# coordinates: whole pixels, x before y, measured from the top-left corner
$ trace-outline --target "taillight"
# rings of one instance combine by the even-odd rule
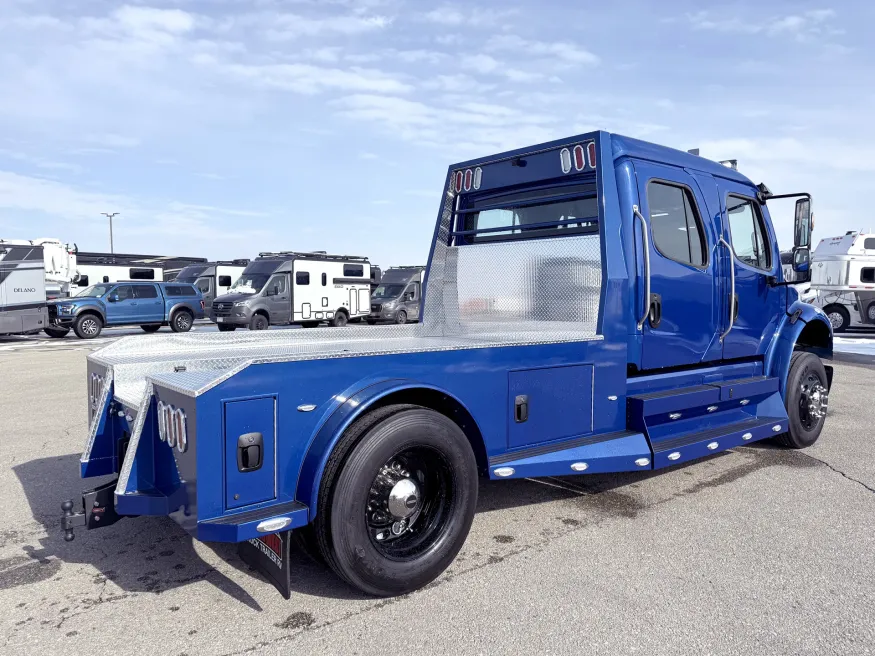
[[[589,163],[589,166],[594,169],[596,168],[596,147],[594,142],[590,142],[587,146],[587,150]]]
[[[559,151],[560,161],[560,166],[563,174],[568,174],[573,171],[582,172],[587,169],[596,170],[597,154],[596,146],[594,141],[590,141],[583,144],[577,144],[571,148],[567,147],[563,148]]]
[[[573,151],[574,155],[574,162],[575,168],[578,172],[583,170],[585,166],[584,150],[582,145],[579,144],[575,146]]]
[[[461,192],[463,187],[464,175],[462,171],[457,171],[455,175],[455,190],[458,194]]]

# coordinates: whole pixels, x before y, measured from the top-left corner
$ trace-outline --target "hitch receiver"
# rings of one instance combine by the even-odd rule
[[[114,494],[118,480],[114,480],[101,486],[83,493],[77,511],[73,512],[75,502],[71,499],[62,502],[61,507],[62,512],[61,527],[64,531],[64,540],[68,542],[75,540],[74,527],[85,527],[90,530],[113,524],[125,516],[116,513],[114,503]]]

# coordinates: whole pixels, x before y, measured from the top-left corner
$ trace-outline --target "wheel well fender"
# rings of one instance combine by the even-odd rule
[[[184,303],[179,303],[171,307],[169,314],[169,318],[172,320],[178,312],[182,311],[186,311],[194,316],[195,312],[191,307]]]
[[[418,405],[440,412],[455,422],[465,434],[471,444],[479,470],[485,471],[488,463],[483,436],[472,415],[462,402],[446,391],[433,386],[406,379],[385,379],[360,386],[358,390],[338,395],[343,400],[328,411],[314,433],[303,458],[296,487],[295,499],[308,506],[310,522],[315,517],[322,476],[329,457],[345,431],[358,419],[378,408],[392,404],[411,404]]]
[[[255,310],[254,310],[252,314],[253,317],[258,316],[262,316],[270,320],[269,312],[265,309],[263,308],[259,308]]]
[[[348,318],[349,314],[349,310],[342,306],[335,310],[334,314],[342,313],[347,315]]]
[[[100,319],[102,324],[105,324],[106,322],[105,316],[101,309],[93,305],[89,305],[77,309],[74,316],[77,318],[84,315],[95,315]]]
[[[790,306],[778,327],[773,342],[766,355],[765,366],[765,374],[778,378],[781,395],[785,397],[785,386],[793,353],[798,350],[811,352],[822,358],[831,359],[833,352],[833,334],[832,327],[822,310],[811,305],[797,301]]]

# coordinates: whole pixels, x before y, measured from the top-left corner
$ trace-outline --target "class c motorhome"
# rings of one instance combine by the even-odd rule
[[[41,330],[48,325],[48,313],[46,299],[46,284],[42,245],[24,240],[0,240],[0,335],[25,333]]]
[[[193,264],[182,269],[176,277],[174,281],[193,284],[202,294],[207,310],[211,308],[213,301],[216,297],[226,295],[250,263],[250,259],[236,259],[231,261],[221,261]]]
[[[309,328],[326,321],[335,326],[344,326],[347,322],[360,320],[368,315],[370,306],[371,273],[368,258],[358,256],[332,255],[322,252],[285,252],[263,253],[246,268],[228,294],[214,299],[210,318],[217,323],[221,331],[230,331],[238,327],[246,326],[253,330],[267,329],[270,325],[299,324]]]
[[[370,326],[379,323],[391,323],[404,324],[410,321],[419,321],[424,266],[400,266],[391,268],[384,272],[380,283],[372,293],[370,311],[367,322]]]
[[[811,270],[811,288],[817,295],[811,303],[822,309],[829,319],[835,332],[842,332],[853,325],[875,326],[875,234],[849,232],[842,236],[822,239],[813,252]]]

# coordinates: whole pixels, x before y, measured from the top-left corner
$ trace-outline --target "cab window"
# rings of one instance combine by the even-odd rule
[[[157,291],[155,287],[151,285],[139,285],[134,287],[134,292],[135,298],[142,299],[150,299],[158,297]]]
[[[271,279],[266,286],[268,294],[275,295],[284,293],[286,290],[286,275],[278,275]]]
[[[650,215],[650,225],[655,248],[664,256],[679,263],[700,267],[704,266],[707,260],[702,222],[696,209],[695,202],[689,189],[683,187],[661,182],[651,181],[648,185],[647,193]]]
[[[116,295],[120,301],[131,299],[133,298],[133,288],[129,285],[122,285],[116,288],[111,294]]]
[[[732,245],[737,259],[748,266],[768,271],[771,267],[771,254],[767,244],[765,226],[759,208],[754,200],[736,196],[727,196],[727,212],[729,219]]]

